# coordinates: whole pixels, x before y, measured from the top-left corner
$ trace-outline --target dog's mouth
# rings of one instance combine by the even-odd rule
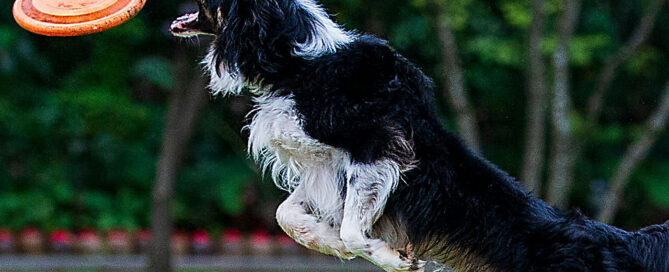
[[[191,13],[182,16],[173,21],[170,27],[170,31],[172,35],[179,37],[192,37],[200,35],[215,35],[215,25],[213,17],[209,15],[209,12],[200,4],[199,12]]]

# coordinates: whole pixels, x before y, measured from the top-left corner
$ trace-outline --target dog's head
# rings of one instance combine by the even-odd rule
[[[243,74],[242,69],[258,60],[248,60],[250,55],[261,57],[265,55],[254,52],[259,50],[261,32],[258,26],[268,20],[266,10],[258,10],[256,4],[290,0],[194,0],[198,6],[197,12],[184,15],[173,21],[170,27],[170,31],[175,37],[188,38],[203,35],[215,36],[207,56],[202,63],[211,76],[209,87],[214,94],[240,94],[245,87],[252,85],[247,78],[259,78],[258,73],[254,71],[252,76]],[[264,12],[263,17],[255,15],[259,12]],[[274,13],[281,11],[276,5]]]
[[[314,0],[195,0],[200,8],[198,12],[181,16],[172,23],[170,30],[173,35],[179,37],[193,37],[199,35],[212,35],[216,37],[204,62],[211,75],[210,87],[214,93],[231,94],[239,94],[246,85],[262,91],[261,82],[272,84],[266,81],[267,75],[280,73],[295,58],[308,59],[335,52],[338,48],[351,41],[351,34],[341,29]]]
[[[199,35],[215,35],[220,32],[223,21],[223,17],[224,0],[195,0],[198,6],[198,11],[194,13],[190,13],[182,16],[173,21],[170,27],[170,31],[174,36],[181,37],[193,37]]]

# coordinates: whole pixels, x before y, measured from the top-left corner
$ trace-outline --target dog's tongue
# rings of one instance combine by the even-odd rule
[[[187,14],[180,17],[173,21],[170,27],[170,32],[174,35],[178,36],[183,35],[195,34],[198,30],[198,19],[199,13],[195,13]]]

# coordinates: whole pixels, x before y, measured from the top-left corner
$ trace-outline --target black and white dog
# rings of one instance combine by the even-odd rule
[[[432,81],[420,70],[380,39],[343,30],[314,0],[198,0],[199,13],[186,15],[173,22],[171,32],[177,36],[187,37],[202,34],[216,35],[205,62],[211,76],[210,86],[215,94],[232,95],[248,90],[254,95],[256,104],[249,130],[249,151],[271,175],[278,186],[291,194],[277,210],[277,220],[286,233],[308,248],[347,259],[362,257],[388,271],[424,271],[424,260],[433,260],[453,266],[458,271],[669,271],[669,225],[657,225],[635,232],[628,232],[590,220],[577,213],[564,213],[531,196],[511,177],[471,151],[455,136],[442,128],[436,116]]]

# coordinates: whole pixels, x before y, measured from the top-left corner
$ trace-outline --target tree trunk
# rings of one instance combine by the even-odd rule
[[[175,71],[176,85],[169,98],[168,112],[166,118],[161,151],[157,166],[156,181],[153,192],[152,215],[152,240],[149,255],[149,272],[173,272],[172,261],[172,255],[170,245],[170,238],[172,230],[170,216],[170,206],[176,175],[189,141],[193,133],[200,109],[205,105],[208,95],[205,89],[205,81],[199,72],[191,73],[183,68],[188,66],[186,61],[187,57],[183,48],[178,48],[175,60]],[[195,74],[191,83],[189,78],[180,77],[185,74]]]
[[[619,66],[635,54],[640,45],[646,41],[651,31],[659,11],[665,0],[653,0],[642,17],[630,40],[617,52],[608,58],[597,80],[595,92],[589,99],[585,125],[583,129],[583,133],[580,138],[572,142],[570,151],[564,155],[563,161],[571,163],[571,166],[567,165],[562,178],[558,178],[558,184],[554,186],[554,198],[562,207],[566,206],[566,199],[570,189],[573,176],[573,165],[580,156],[583,150],[586,139],[582,137],[589,134],[589,131],[593,129],[599,118],[602,108],[603,101],[606,93],[610,86],[615,76],[615,72]],[[554,178],[551,178],[551,186],[553,183]]]
[[[646,41],[654,25],[657,16],[665,0],[653,0],[647,8],[632,36],[628,42],[617,52],[609,57],[606,61],[603,69],[598,78],[595,93],[589,98],[588,103],[587,121],[586,125],[589,129],[592,128],[599,118],[602,108],[603,101],[606,93],[614,79],[617,68],[636,53],[640,45]]]
[[[541,52],[541,42],[543,34],[544,14],[543,10],[544,4],[544,0],[532,0],[533,14],[532,25],[530,30],[528,52],[529,50],[528,75],[528,85],[527,89],[528,101],[527,109],[528,119],[527,121],[525,151],[523,159],[523,164],[521,176],[521,180],[531,192],[537,196],[541,195],[541,182],[542,170],[544,165],[546,108],[546,92],[544,74],[544,61]]]
[[[551,165],[549,179],[549,186],[547,198],[550,203],[558,207],[563,208],[567,206],[567,198],[570,188],[575,160],[570,156],[572,141],[572,134],[569,117],[569,113],[571,108],[571,100],[569,94],[570,87],[569,70],[569,57],[568,48],[580,10],[581,2],[578,0],[565,0],[563,3],[563,11],[558,23],[558,43],[553,58],[553,68],[555,74],[551,117],[553,132],[553,148],[551,158]]]
[[[456,115],[459,134],[473,151],[479,153],[481,151],[478,126],[474,110],[470,104],[467,97],[464,85],[463,76],[459,58],[457,54],[457,48],[454,35],[452,30],[448,23],[441,19],[438,19],[438,34],[441,44],[441,48],[444,65],[443,74],[444,84],[443,88],[448,100]],[[443,14],[438,17],[443,18]]]
[[[650,149],[656,141],[658,137],[665,128],[669,114],[669,82],[667,82],[661,101],[657,109],[648,120],[646,130],[642,133],[640,138],[633,144],[629,147],[614,175],[611,181],[611,184],[605,198],[605,204],[600,212],[597,219],[605,223],[611,223],[620,204],[624,190],[628,182],[630,176],[634,170],[647,156]]]

